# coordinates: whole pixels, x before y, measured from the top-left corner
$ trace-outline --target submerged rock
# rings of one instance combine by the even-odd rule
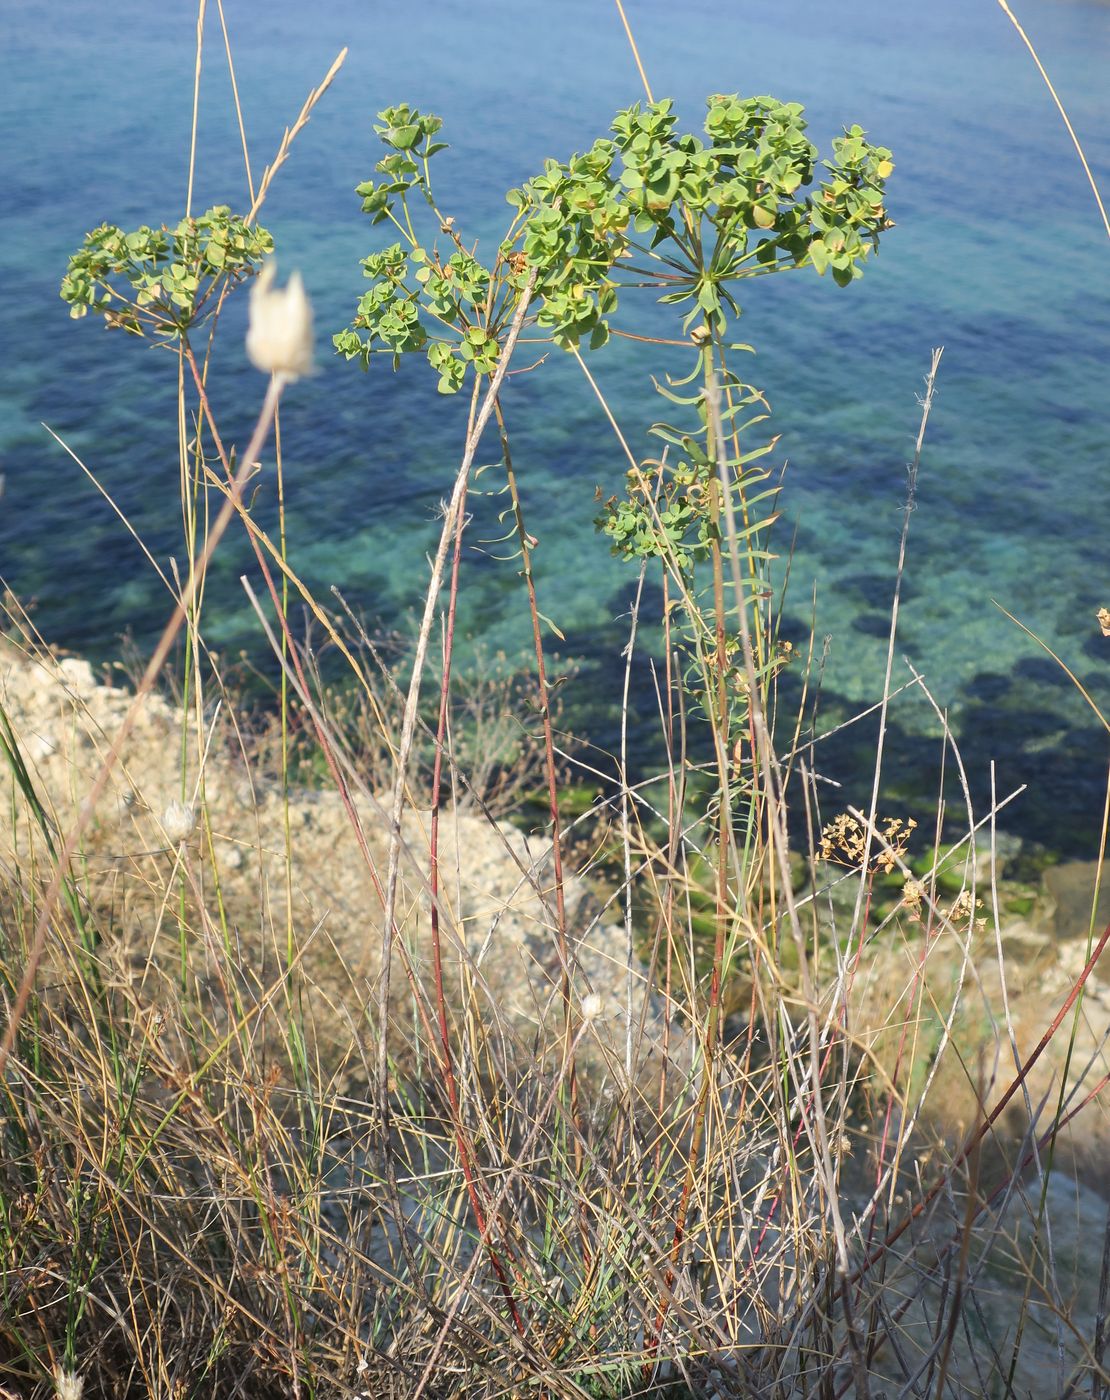
[[[1065,940],[1086,934],[1093,922],[1096,935],[1110,923],[1110,872],[1102,870],[1097,862],[1068,862],[1047,868],[1044,877],[1044,883],[1056,903],[1055,934],[1058,939]]]

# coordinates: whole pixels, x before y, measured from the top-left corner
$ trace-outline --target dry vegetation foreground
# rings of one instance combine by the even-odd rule
[[[965,1149],[1070,994],[1088,959],[1093,868],[1057,867],[1037,889],[1001,883],[995,927],[988,866],[976,870],[981,909],[964,893],[940,900],[935,915],[905,905],[860,950],[839,945],[841,869],[818,864],[798,892],[802,910],[816,908],[812,970],[838,1070],[826,1091],[827,1155],[809,1142],[805,1115],[773,1107],[783,1076],[761,1062],[769,1026],[784,1023],[801,995],[782,971],[775,1010],[766,987],[745,982],[710,1089],[703,1094],[694,986],[676,961],[628,962],[620,902],[576,874],[565,885],[575,949],[573,1046],[565,1035],[549,844],[461,805],[442,819],[439,907],[449,1062],[437,1051],[426,810],[408,805],[387,1029],[388,1098],[377,1096],[382,907],[374,876],[387,867],[388,816],[369,790],[348,806],[330,789],[283,791],[279,773],[249,759],[226,706],[207,715],[200,741],[177,709],[149,695],[72,870],[30,1013],[7,1071],[0,1362],[19,1395],[46,1394],[50,1366],[77,1368],[95,1395],[506,1394],[527,1374],[556,1394],[623,1394],[668,1376],[703,1394],[800,1395],[891,1382],[904,1394],[999,1395],[1020,1332],[1014,1394],[1050,1395],[1100,1366],[1098,1323],[1110,1130],[1105,1095],[1110,975],[1096,964],[1078,1009],[1034,1061],[989,1133]],[[132,698],[97,681],[88,663],[4,646],[0,683],[8,756],[0,821],[3,996],[10,1005],[56,851]],[[846,1322],[825,1267],[836,1230],[845,1230],[855,1279],[856,1319]],[[783,1120],[796,1167],[785,1177]],[[1045,1129],[1075,1111],[1058,1140]]]
[[[254,995],[261,995],[286,973],[291,928],[304,987],[310,988],[316,1047],[342,1084],[367,1079],[358,1024],[381,964],[380,899],[344,802],[333,788],[316,786],[283,793],[279,771],[248,761],[227,711],[215,716],[199,756],[193,739],[182,745],[183,715],[156,694],[144,698],[141,714],[98,809],[81,857],[83,896],[112,932],[99,951],[116,976],[144,981],[178,973],[183,934],[191,967],[214,1005],[223,1001],[209,953],[230,938],[240,974]],[[531,840],[507,823],[490,822],[473,806],[446,812],[441,825],[441,918],[467,944],[468,970],[525,1044],[549,1018],[559,982],[550,924],[550,841]],[[97,683],[89,663],[72,657],[27,659],[7,650],[0,659],[0,696],[55,834],[66,832],[131,702],[129,691]],[[625,941],[580,879],[567,885],[568,913],[584,935],[578,952],[592,987],[610,1001],[625,991]],[[428,974],[428,933],[427,812],[411,807],[405,815],[400,927],[415,976]],[[24,811],[6,801],[0,826],[8,869],[29,874],[43,868],[45,834]],[[353,800],[374,869],[385,871],[389,829],[384,797],[366,791]],[[459,982],[459,940],[451,938],[449,985]],[[409,995],[401,976],[397,998]]]

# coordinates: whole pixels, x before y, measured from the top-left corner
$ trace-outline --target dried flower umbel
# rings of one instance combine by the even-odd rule
[[[922,905],[926,895],[926,890],[924,884],[916,878],[907,878],[903,888],[902,903],[914,918],[921,919]]]
[[[970,890],[965,889],[958,894],[946,911],[939,906],[934,906],[942,923],[956,926],[973,925],[975,931],[981,932],[985,926],[985,919],[979,915],[983,907],[982,901],[973,898]],[[923,917],[923,906],[928,898],[925,882],[915,878],[907,878],[903,887],[902,904],[912,918],[921,921]]]
[[[823,860],[851,867],[862,867],[867,849],[867,833],[862,823],[847,813],[842,813],[823,829],[818,849],[819,856]],[[873,838],[871,845],[870,864],[873,872],[889,874],[905,856],[909,840],[917,824],[915,819],[885,818],[877,829],[878,839]]]

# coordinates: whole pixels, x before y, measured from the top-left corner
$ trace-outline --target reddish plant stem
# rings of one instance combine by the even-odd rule
[[[448,1052],[445,1068],[465,1179],[478,1226],[487,1242],[488,1250],[514,1324],[523,1337],[525,1329],[504,1268],[486,1233],[484,1214],[477,1196],[470,1158],[461,1135],[461,1122]],[[346,782],[339,768],[327,733],[310,710],[315,733],[357,839],[376,894],[384,905],[384,893]],[[302,691],[308,695],[308,683],[281,604],[280,597],[259,542],[248,528],[253,549],[275,609]],[[186,343],[185,351],[221,464],[230,480],[230,462],[218,431],[200,372],[191,348]],[[439,949],[437,886],[432,884],[432,915],[435,941],[437,1000],[443,1046],[448,1046]],[[418,990],[414,971],[406,958],[406,972],[429,1044],[435,1044],[434,1033]],[[457,571],[464,516],[460,513],[452,581],[453,589],[457,590]],[[441,773],[442,731],[437,745],[435,782],[437,792]],[[452,633],[457,592],[452,592],[450,618]],[[448,669],[445,665],[444,694],[449,681]]]
[[[567,1065],[567,1079],[576,1176],[581,1182],[584,1172],[584,1159],[579,1119],[579,1097],[574,1048],[574,1020],[572,998],[572,963],[566,916],[561,823],[558,800],[558,781],[542,633],[531,556],[534,542],[526,529],[502,408],[498,397],[494,406],[527,590],[537,670],[537,681],[545,751],[545,767],[552,832],[552,854],[555,901],[557,950],[561,968],[561,989],[564,1011],[564,1059]],[[588,1227],[583,1213],[580,1222],[585,1264],[589,1263]]]
[[[339,767],[329,736],[313,710],[309,708],[308,713],[331,776],[336,785],[375,892],[384,905],[384,892],[346,781]],[[262,549],[251,526],[250,517],[239,499],[236,506],[243,517],[255,556],[267,587],[302,692],[306,697],[310,691],[299,653],[281,605],[280,597]],[[230,482],[231,476],[230,460],[219,433],[200,372],[190,347],[186,342],[185,353],[193,373],[201,404],[222,466]],[[429,1040],[433,1041],[433,1032],[422,999],[417,995],[418,985],[410,962],[406,958],[406,969],[421,1020]]]
[[[454,540],[432,785],[429,856],[430,918],[436,1010],[440,1037],[439,1055],[452,1119],[452,1124],[465,1182],[476,1225],[498,1279],[504,1301],[518,1333],[523,1337],[526,1330],[506,1269],[492,1240],[481,1196],[486,1194],[484,1185],[480,1191],[474,1168],[474,1148],[463,1126],[460,1101],[451,1048],[444,983],[439,903],[439,833],[442,792],[442,761],[446,740],[451,674],[463,537],[466,521],[466,512],[460,509]]]
[[[1006,1192],[1017,1178],[1078,1114],[1094,1100],[1110,1083],[1110,1073],[1106,1073],[1067,1114],[1052,1123],[1023,1157],[1012,1174],[1002,1180],[990,1195],[979,1200],[958,1235],[954,1236],[936,1253],[933,1268],[939,1268],[957,1242],[962,1242],[966,1232],[984,1212],[993,1206]],[[917,1300],[917,1292],[911,1292],[890,1315],[890,1325],[896,1324]],[[854,1381],[850,1378],[835,1393],[835,1400],[843,1400]],[[969,1157],[978,1150],[979,1138],[974,1138],[966,1146],[964,1155]],[[939,1184],[939,1189],[943,1189],[951,1170],[958,1164],[954,1161]],[[880,1337],[870,1354],[873,1359],[884,1343]],[[865,1261],[855,1277],[861,1278],[870,1261]],[[936,1192],[920,1204],[923,1210]],[[886,1258],[884,1241],[881,1256],[884,1263]],[[908,1219],[900,1229],[908,1225]]]
[[[454,540],[441,680],[438,720],[432,779],[429,854],[430,917],[434,980],[442,1062],[453,1112],[457,1113],[457,1091],[454,1074],[443,977],[442,944],[438,898],[439,890],[439,835],[442,794],[442,762],[446,739],[453,651],[460,573],[462,541],[466,520],[465,511],[460,510]]]
[[[374,889],[380,900],[384,900],[384,893],[350,796],[348,786],[338,767],[329,738],[314,716],[310,715],[331,776],[337,787],[360,846]],[[281,604],[281,600],[263,551],[252,530],[248,528],[247,533],[282,630],[288,644],[290,657],[303,692],[309,694],[309,686]],[[185,342],[184,351],[192,372],[200,401],[222,467],[229,481],[231,477],[230,460],[218,429],[200,370],[191,347]]]

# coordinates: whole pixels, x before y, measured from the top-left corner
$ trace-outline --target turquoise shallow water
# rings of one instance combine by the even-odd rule
[[[689,126],[696,126],[707,91],[768,92],[805,103],[817,144],[853,120],[896,153],[889,205],[898,224],[862,282],[843,292],[807,273],[753,284],[740,333],[759,350],[748,374],[770,397],[785,476],[783,547],[797,530],[787,631],[803,639],[816,584],[818,637],[830,637],[822,711],[828,723],[877,697],[905,478],[931,346],[946,347],[913,523],[900,645],[951,712],[979,795],[995,758],[1000,789],[1026,780],[1031,790],[1002,824],[1068,850],[1093,850],[1107,743],[1065,680],[991,601],[1010,609],[1061,653],[1095,695],[1110,701],[1110,644],[1097,635],[1094,610],[1110,603],[1107,243],[1067,136],[1020,42],[993,2],[860,0],[842,14],[815,0],[786,0],[774,7],[638,0],[633,16],[657,93],[674,95]],[[110,13],[84,0],[41,11],[0,0],[4,197],[0,202],[3,374],[0,384],[0,576],[28,601],[48,638],[95,656],[113,656],[124,629],[148,638],[166,612],[166,596],[108,505],[40,425],[46,422],[83,458],[162,561],[180,547],[171,357],[67,317],[56,290],[68,253],[95,222],[172,221],[182,210],[192,89],[193,9],[122,0]],[[622,33],[609,0],[562,0],[558,6],[494,0],[401,7],[341,0],[321,6],[229,2],[228,11],[249,138],[259,167],[341,45],[351,45],[346,67],[298,143],[265,208],[284,268],[302,267],[323,332],[344,325],[362,282],[357,262],[376,242],[351,192],[377,159],[370,126],[377,108],[401,99],[443,113],[453,150],[438,159],[441,202],[473,236],[495,237],[505,218],[504,190],[605,130],[614,110],[641,95]],[[394,620],[418,600],[412,587],[460,446],[462,404],[440,400],[421,365],[362,374],[325,356],[321,374],[292,392],[283,415],[293,555],[318,590],[336,585],[372,619]],[[602,744],[611,740],[618,679],[614,671],[632,579],[593,532],[594,488],[619,489],[623,461],[575,365],[559,356],[513,384],[506,399],[537,557],[541,605],[562,629],[581,670],[565,691],[571,719]],[[1110,164],[1110,8],[1031,0],[1021,10],[1105,184]],[[212,24],[204,78],[196,205],[246,202],[218,27]],[[466,559],[464,626],[470,635],[513,650],[526,643],[526,618],[513,567],[474,549]],[[660,410],[643,349],[626,343],[610,346],[592,364],[637,451]],[[920,698],[895,706],[889,801],[930,788],[939,762],[938,724]],[[261,389],[239,350],[244,306],[226,315],[213,401],[232,440],[248,433]],[[210,640],[262,654],[236,579],[251,562],[242,539],[228,539],[208,598]],[[863,726],[828,744],[823,763],[855,802],[867,795],[858,762],[871,737]],[[647,665],[637,671],[640,754],[648,762],[652,693]],[[496,534],[497,501],[476,499],[473,541]],[[644,330],[669,324],[646,300],[638,307]]]

